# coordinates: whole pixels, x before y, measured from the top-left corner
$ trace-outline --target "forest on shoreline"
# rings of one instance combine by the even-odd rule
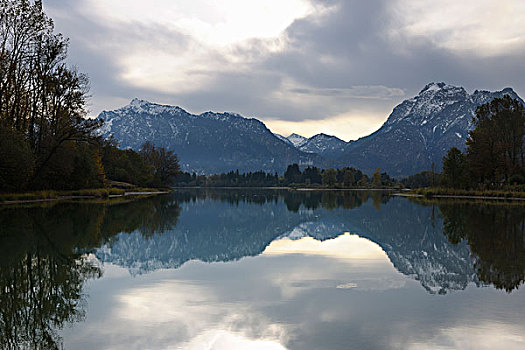
[[[298,164],[294,164],[288,165],[287,169],[281,177],[278,173],[269,173],[262,171],[243,173],[236,171],[231,171],[227,173],[215,174],[207,176],[194,173],[184,172],[178,175],[174,181],[173,186],[178,187],[296,187],[319,188],[338,188],[342,189],[359,188],[392,188],[398,186],[398,182],[391,178],[387,173],[382,173],[378,168],[370,177],[358,169],[346,167],[339,169],[322,169],[314,166],[305,168],[301,170]]]
[[[86,102],[89,96],[89,82],[87,76],[66,65],[68,42],[61,34],[55,34],[53,21],[44,13],[41,1],[13,0],[0,0],[0,37],[0,193],[46,190],[69,190],[102,188],[107,186],[107,179],[129,183],[143,187],[166,187],[179,171],[178,159],[174,152],[146,142],[139,151],[118,149],[116,141],[102,139],[97,133],[102,121],[87,118]]]
[[[86,75],[67,65],[68,40],[54,30],[53,21],[44,13],[41,1],[13,0],[0,0],[1,17],[0,26],[0,193],[15,193],[48,190],[74,190],[107,188],[112,186],[162,188],[171,186],[182,187],[284,187],[339,188],[419,188],[426,187],[470,191],[506,190],[523,192],[525,188],[525,115],[523,105],[507,95],[478,107],[473,121],[475,126],[466,142],[466,151],[451,148],[444,158],[442,171],[424,171],[402,179],[395,179],[378,169],[370,176],[355,168],[321,169],[313,166],[301,169],[297,164],[290,164],[283,175],[261,171],[242,173],[238,171],[211,175],[181,172],[175,151],[156,146],[146,141],[140,150],[120,149],[116,140],[104,139],[97,133],[103,121],[87,118],[86,104],[89,97],[89,81]]]

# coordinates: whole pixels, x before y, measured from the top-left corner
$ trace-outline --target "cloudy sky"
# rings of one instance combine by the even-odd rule
[[[136,97],[159,103],[177,105],[195,114],[210,110],[235,112],[264,121],[271,130],[287,135],[294,131],[308,137],[320,132],[336,135],[345,140],[356,139],[377,129],[384,122],[394,106],[418,93],[429,81],[441,81],[465,87],[469,92],[477,89],[498,90],[508,86],[513,87],[523,98],[525,90],[525,0],[440,0],[176,0],[43,0],[46,11],[55,21],[56,29],[70,39],[70,62],[89,75],[91,82],[90,115],[124,106]]]

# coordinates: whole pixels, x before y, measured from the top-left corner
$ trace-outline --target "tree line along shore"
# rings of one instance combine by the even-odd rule
[[[101,138],[97,132],[101,125],[101,121],[87,118],[86,102],[88,98],[89,84],[87,76],[66,64],[68,41],[60,34],[54,33],[53,21],[44,13],[41,1],[13,0],[0,0],[0,108],[0,193],[32,192],[36,197],[41,191],[59,191],[92,190],[91,193],[109,193],[102,189],[112,186],[115,181],[129,183],[139,187],[154,188],[167,187],[179,170],[178,160],[174,152],[146,142],[139,151],[118,149],[116,141]]]
[[[13,0],[0,0],[0,31],[0,194],[5,198],[20,196],[30,198],[89,194],[102,197],[117,194],[132,188],[167,188],[173,186],[246,187],[373,188],[420,188],[417,193],[429,195],[444,194],[466,194],[479,195],[499,193],[506,197],[520,197],[525,190],[525,154],[523,144],[525,133],[525,115],[523,105],[507,95],[478,107],[473,120],[475,126],[466,142],[466,151],[451,148],[444,158],[442,171],[426,171],[401,179],[395,179],[378,169],[370,176],[355,168],[323,169],[311,166],[301,170],[297,164],[290,164],[283,175],[261,171],[242,173],[235,171],[207,176],[180,172],[176,152],[146,142],[139,151],[119,149],[117,141],[100,138],[98,131],[102,124],[100,120],[87,118],[86,102],[89,96],[89,82],[87,76],[66,64],[68,41],[60,34],[55,34],[53,21],[44,13],[41,1]]]

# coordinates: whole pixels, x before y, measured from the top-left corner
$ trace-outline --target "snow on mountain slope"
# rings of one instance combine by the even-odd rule
[[[287,137],[287,138],[295,147],[299,147],[303,144],[308,140],[307,138],[297,134],[294,133]]]
[[[290,145],[294,146],[295,147],[293,143],[286,137],[282,135],[275,133],[273,134],[279,139]]]
[[[436,169],[440,169],[443,157],[452,146],[463,149],[470,130],[474,127],[472,119],[478,106],[507,94],[524,102],[510,87],[496,92],[475,90],[471,95],[464,88],[446,84],[433,82],[426,85],[416,96],[397,105],[382,127],[371,135],[348,143],[334,136],[319,134],[309,138],[296,134],[285,137],[273,133],[258,119],[246,118],[234,113],[220,113],[208,112],[197,115],[191,114],[179,107],[161,105],[137,99],[132,100],[130,104],[114,111],[104,111],[98,116],[106,122],[99,131],[104,136],[113,135],[122,147],[137,149],[146,141],[174,150],[180,157],[182,170],[203,173],[226,172],[231,170],[250,171],[261,170],[283,172],[289,164],[314,165],[321,167],[339,167],[352,166],[370,174],[378,167],[395,177],[404,176],[431,169],[433,162]]]
[[[372,134],[348,145],[344,154],[339,158],[337,162],[359,168],[369,173],[379,167],[395,176],[409,175],[424,170],[430,170],[433,162],[436,169],[440,169],[443,157],[450,148],[454,146],[465,150],[465,143],[469,132],[474,126],[472,119],[478,106],[495,98],[500,98],[507,94],[524,102],[510,87],[497,92],[477,91],[470,95],[464,88],[440,83],[430,83],[415,97],[404,101],[395,108],[381,128]]]
[[[191,114],[179,107],[157,104],[134,98],[130,104],[114,111],[104,111],[98,117],[105,122],[99,133],[106,137],[113,136],[123,148],[139,149],[144,142],[151,141],[157,146],[173,150],[178,154],[182,170],[203,173],[227,172],[231,170],[250,171],[264,170],[270,172],[283,172],[288,164],[295,163],[303,164],[322,163],[320,156],[305,153],[279,139],[259,120],[252,118],[246,118],[234,113],[220,113],[208,112],[197,115]]]
[[[339,138],[321,133],[314,136],[308,139],[298,147],[302,151],[310,153],[315,153],[328,158],[339,155],[346,149],[347,143]]]

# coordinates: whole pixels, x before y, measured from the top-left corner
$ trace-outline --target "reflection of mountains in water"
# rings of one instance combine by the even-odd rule
[[[297,198],[313,195],[283,192],[258,201],[254,194],[247,194],[232,200],[228,197],[212,196],[212,200],[197,196],[192,198],[175,193],[175,200],[180,202],[181,211],[177,226],[162,233],[147,237],[138,230],[129,234],[122,233],[112,239],[104,246],[96,251],[97,258],[105,262],[109,262],[128,268],[133,275],[163,268],[177,268],[189,260],[200,260],[205,262],[232,261],[248,256],[257,256],[274,240],[286,236],[293,238],[310,236],[320,241],[337,237],[345,232],[356,234],[378,244],[386,252],[394,266],[402,273],[418,280],[431,293],[445,293],[450,290],[464,289],[471,281],[478,284],[469,247],[465,242],[453,246],[443,234],[443,225],[433,207],[420,206],[401,198],[385,199],[376,197],[370,202],[365,194],[350,194],[362,198],[351,198],[353,205],[343,209],[341,203],[348,203],[349,199],[335,194],[335,205],[319,197],[319,201],[303,201],[302,207],[294,204]],[[383,204],[378,210],[381,200]]]

